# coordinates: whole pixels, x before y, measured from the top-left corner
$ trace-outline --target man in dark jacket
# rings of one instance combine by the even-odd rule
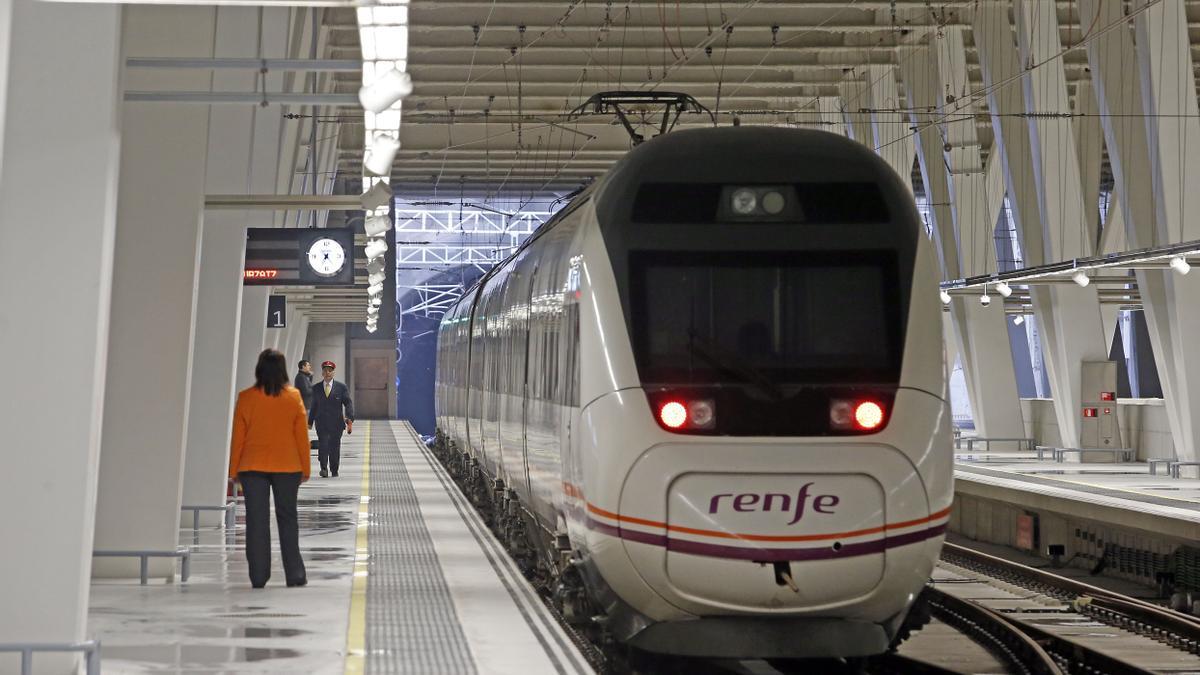
[[[311,410],[313,389],[312,382],[312,364],[307,360],[301,360],[298,365],[298,371],[295,377],[294,384],[295,388],[300,392],[306,411]]]
[[[331,474],[335,477],[339,476],[340,454],[340,444],[343,431],[352,433],[354,414],[352,403],[348,388],[344,383],[334,380],[333,376],[336,366],[331,360],[322,363],[323,380],[313,387],[312,405],[309,410],[308,419],[310,426],[314,425],[318,436],[320,476],[325,477]]]

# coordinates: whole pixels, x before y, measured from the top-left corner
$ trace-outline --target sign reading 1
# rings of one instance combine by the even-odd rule
[[[282,295],[269,295],[268,300],[266,328],[286,328],[286,296]]]

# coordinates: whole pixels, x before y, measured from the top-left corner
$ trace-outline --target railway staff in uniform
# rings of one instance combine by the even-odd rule
[[[270,578],[271,560],[270,531],[270,501],[273,493],[285,577],[288,587],[306,585],[306,572],[298,542],[297,496],[300,484],[309,479],[311,458],[303,403],[298,390],[289,386],[285,356],[276,350],[268,349],[260,354],[255,371],[256,385],[239,393],[234,416],[229,475],[230,479],[241,483],[245,501],[247,527],[245,549],[251,583],[254,588],[262,588]]]
[[[353,406],[348,388],[345,384],[334,379],[335,364],[330,360],[322,363],[323,378],[322,382],[314,386],[312,404],[309,410],[308,418],[310,426],[314,426],[318,436],[318,455],[321,468],[320,477],[326,477],[331,474],[334,478],[339,475],[341,437],[343,432],[352,433],[354,415]]]

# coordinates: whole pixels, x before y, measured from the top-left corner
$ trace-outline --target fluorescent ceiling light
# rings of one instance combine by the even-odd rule
[[[1073,274],[1071,278],[1075,283],[1081,287],[1087,287],[1090,283],[1090,279],[1084,270],[1080,270]]]
[[[377,113],[382,112],[412,93],[413,89],[412,79],[407,73],[396,68],[392,68],[377,78],[369,85],[363,86],[359,91],[359,99],[364,109]]]
[[[385,215],[368,216],[365,220],[364,227],[365,232],[368,237],[377,237],[381,236],[391,228],[391,219]]]

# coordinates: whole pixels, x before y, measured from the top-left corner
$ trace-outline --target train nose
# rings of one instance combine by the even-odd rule
[[[620,500],[619,529],[627,552],[641,577],[670,603],[700,615],[735,611],[797,612],[832,607],[868,596],[882,584],[889,566],[902,565],[911,554],[897,549],[941,535],[942,520],[930,518],[925,492],[906,457],[888,446],[839,444],[833,453],[828,444],[744,443],[659,444],[642,455],[629,472]],[[795,471],[795,467],[821,466],[821,472]],[[686,467],[704,467],[704,471],[691,471]]]

